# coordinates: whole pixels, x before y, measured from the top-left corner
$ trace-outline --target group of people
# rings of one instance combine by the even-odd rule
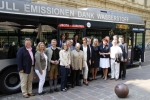
[[[31,46],[31,41],[32,42],[30,38],[26,38],[25,41],[25,46],[22,47],[18,50],[17,55],[18,69],[20,77],[21,83],[21,88],[23,96],[23,97],[27,98],[31,96],[35,96],[32,92],[32,87],[33,75],[34,69],[39,79],[39,84],[38,91],[39,95],[45,94],[44,93],[43,88],[45,81],[46,75],[48,72],[50,89],[49,93],[50,92],[51,93],[60,91],[57,87],[58,77],[60,71],[61,81],[61,91],[66,92],[68,87],[68,79],[70,79],[71,83],[71,87],[73,88],[76,86],[81,86],[82,83],[81,83],[80,79],[83,79],[83,85],[84,83],[87,87],[88,86],[88,82],[93,80],[97,80],[96,76],[99,69],[99,68],[102,69],[102,78],[107,81],[108,71],[109,66],[111,69],[111,80],[115,79],[116,81],[120,78],[125,79],[126,75],[127,50],[127,44],[123,42],[124,38],[120,36],[118,40],[117,36],[113,36],[113,40],[111,43],[108,35],[103,40],[102,38],[102,42],[100,45],[97,38],[93,38],[92,43],[90,38],[84,37],[82,39],[82,44],[77,42],[77,40],[75,41],[69,39],[65,40],[62,44],[60,40],[61,47],[57,47],[57,40],[52,38],[51,42],[51,46],[47,48],[43,42],[39,42],[36,48],[35,50],[35,48]],[[92,76],[90,76],[90,73],[92,73]],[[70,78],[68,76],[69,74]]]

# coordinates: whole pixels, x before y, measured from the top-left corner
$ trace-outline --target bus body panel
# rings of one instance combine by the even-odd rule
[[[6,67],[10,66],[18,64],[17,63],[16,59],[2,59],[4,60],[0,60],[0,71],[1,73],[3,69],[4,70]]]

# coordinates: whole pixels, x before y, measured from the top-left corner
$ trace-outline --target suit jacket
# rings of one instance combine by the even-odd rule
[[[17,59],[18,71],[21,72],[19,71],[24,70],[24,73],[29,74],[30,74],[32,65],[32,60],[30,55],[28,51],[24,45],[23,47],[19,48],[18,52],[17,53]],[[33,46],[32,48],[33,58],[35,54],[35,49]]]
[[[90,58],[92,58],[92,44],[88,45],[90,50]]]
[[[45,59],[44,54],[39,51],[37,51],[35,55],[35,70],[39,70],[39,72],[43,72],[41,71],[44,70],[46,66],[46,60],[48,59]]]
[[[84,67],[84,55],[83,51],[79,50],[81,51],[73,50],[71,53],[71,63],[72,67],[76,70],[82,70],[82,67]]]
[[[102,53],[109,53],[110,52],[110,48],[107,44],[103,49],[103,45],[100,45],[99,47],[99,51]],[[105,56],[101,55],[100,54],[100,58],[110,58],[110,55],[103,55]]]
[[[121,53],[117,53],[116,56],[116,60],[115,61],[119,63],[123,61],[124,59],[123,58],[123,54]]]
[[[109,42],[106,44],[110,47],[109,48],[113,46],[112,43],[113,42]],[[100,45],[101,46],[104,44],[101,42]]]
[[[91,60],[90,53],[90,49],[88,45],[87,46],[87,62],[89,65],[89,60]],[[81,50],[83,51],[83,46],[81,46],[80,49]]]
[[[121,49],[123,53],[123,58],[126,59],[128,58],[128,48],[127,43],[123,43],[121,44],[119,43],[118,45]]]
[[[45,52],[48,58],[48,72],[50,70],[51,64],[50,63],[52,56],[53,53],[52,46],[48,48],[47,47]],[[60,48],[58,47],[56,48],[60,50]]]

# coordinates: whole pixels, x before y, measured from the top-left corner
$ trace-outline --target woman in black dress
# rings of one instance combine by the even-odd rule
[[[91,68],[92,74],[92,80],[96,80],[96,77],[99,66],[99,50],[98,39],[93,39],[92,52],[92,59],[91,60],[92,64]]]

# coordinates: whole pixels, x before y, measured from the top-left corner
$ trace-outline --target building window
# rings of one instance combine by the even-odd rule
[[[144,0],[144,5],[147,6],[147,0]]]

